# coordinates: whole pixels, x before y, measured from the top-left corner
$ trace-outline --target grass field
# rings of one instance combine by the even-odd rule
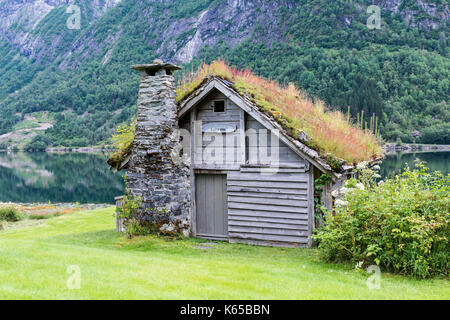
[[[366,284],[368,276],[345,265],[325,264],[318,259],[316,249],[287,249],[220,243],[207,251],[195,247],[206,241],[197,239],[171,240],[154,237],[143,237],[130,240],[114,232],[113,208],[73,213],[46,220],[35,221],[16,228],[0,231],[0,299],[450,299],[450,283],[444,279],[419,280],[386,274],[381,275],[381,289],[370,290]],[[68,269],[80,271],[80,289],[69,289],[67,283],[70,276]]]

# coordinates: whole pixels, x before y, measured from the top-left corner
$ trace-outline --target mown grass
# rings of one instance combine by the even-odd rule
[[[177,86],[177,100],[181,101],[198,88],[208,75],[213,75],[232,82],[234,89],[242,95],[248,97],[265,112],[271,114],[294,138],[298,138],[301,132],[305,132],[311,139],[307,144],[321,153],[324,158],[329,157],[346,160],[350,165],[366,160],[377,159],[382,153],[382,149],[373,133],[369,130],[363,130],[351,124],[350,119],[340,112],[327,110],[323,102],[319,100],[314,102],[292,84],[284,87],[275,82],[258,77],[249,70],[239,70],[230,68],[222,59],[211,63],[200,66],[196,72],[186,74],[179,82]]]
[[[346,265],[325,264],[318,259],[316,249],[299,249],[260,247],[238,244],[221,243],[209,250],[195,248],[206,241],[197,239],[172,240],[150,236],[128,240],[123,236],[114,232],[113,208],[69,214],[43,221],[39,224],[18,229],[0,231],[0,299],[450,299],[450,287],[448,281],[441,279],[419,280],[382,273],[380,290],[371,290],[366,286],[367,276]],[[81,273],[81,289],[71,290],[67,288],[68,266],[79,266]]]

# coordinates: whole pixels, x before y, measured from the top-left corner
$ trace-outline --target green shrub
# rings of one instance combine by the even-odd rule
[[[33,220],[43,220],[48,219],[51,217],[47,215],[30,214],[28,217],[28,219]]]
[[[449,276],[449,264],[450,252],[449,248],[450,216],[450,175],[445,176],[438,172],[431,172],[421,163],[416,163],[416,169],[411,170],[407,167],[402,174],[376,184],[368,169],[360,169],[360,180],[351,179],[341,191],[342,199],[336,200],[335,213],[327,213],[325,224],[319,228],[314,237],[318,242],[321,255],[326,261],[346,261],[354,263],[361,263],[366,266],[374,264],[380,266],[382,270],[425,278],[435,275]]]
[[[135,236],[141,236],[150,234],[152,232],[145,226],[144,226],[138,217],[141,215],[141,208],[142,202],[140,198],[127,195],[122,199],[122,206],[117,208],[117,218],[123,219],[123,223],[125,228],[125,232],[128,237],[131,238]]]
[[[143,224],[142,221],[139,220],[135,218],[130,218],[126,220],[125,220],[124,224],[125,228],[125,231],[128,238],[132,238],[138,236],[143,236],[147,235],[154,234],[153,230],[149,229],[147,225]]]
[[[42,151],[44,150],[51,145],[51,139],[45,135],[44,134],[40,134],[36,136],[26,145],[25,149],[27,150],[38,151]]]
[[[174,237],[180,237],[184,234],[186,227],[185,221],[177,220],[172,220],[170,216],[165,208],[158,209],[150,208],[142,209],[142,202],[140,198],[127,195],[123,198],[121,207],[117,208],[117,218],[122,219],[126,235],[130,238],[137,236],[152,235],[150,234],[156,235]]]
[[[117,218],[122,219],[128,219],[139,214],[141,210],[142,202],[142,200],[138,197],[129,196],[127,191],[127,195],[123,197],[121,206],[116,208],[117,216]],[[126,179],[124,176],[125,181],[126,183]]]
[[[55,212],[57,213],[47,214],[32,214],[28,215],[28,219],[33,220],[42,220],[49,219],[60,216],[63,214],[59,212]]]
[[[6,207],[4,208],[0,208],[0,221],[16,222],[17,221],[21,220],[22,218],[18,210],[12,207]]]

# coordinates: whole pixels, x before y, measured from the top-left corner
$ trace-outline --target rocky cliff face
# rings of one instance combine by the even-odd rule
[[[404,0],[384,0],[382,1],[375,1],[375,3],[380,5],[384,9],[392,12],[401,14],[403,20],[413,27],[420,27],[428,29],[436,29],[444,22],[450,18],[450,9],[445,3],[439,4],[441,5],[421,0],[413,0],[414,6],[406,6]]]
[[[195,15],[185,18],[172,17],[154,13],[156,8],[148,4],[142,6],[143,10],[139,14],[145,22],[137,32],[142,35],[142,40],[148,43],[149,47],[157,47],[157,56],[167,61],[178,63],[189,63],[204,46],[214,46],[222,40],[230,49],[250,37],[257,26],[264,25],[266,32],[261,40],[269,44],[279,39],[278,20],[277,14],[280,7],[295,8],[295,1],[284,1],[246,0],[228,0],[210,8],[206,9]],[[106,39],[99,41],[97,35],[97,27],[89,28],[85,35],[77,40],[63,57],[60,68],[65,69],[69,67],[73,68],[79,65],[79,61],[72,59],[72,55],[81,54],[82,59],[100,54],[104,49],[108,50],[104,55],[103,63],[107,63],[113,47],[119,37],[123,35],[123,30],[126,26],[119,24],[115,31],[110,33]]]
[[[157,53],[161,58],[178,63],[186,63],[191,61],[204,46],[212,47],[221,42],[225,43],[230,49],[248,38],[260,27],[264,30],[259,40],[269,45],[280,39],[280,27],[283,17],[279,16],[279,9],[295,10],[300,2],[291,0],[276,1],[256,0],[230,0],[216,1],[217,5],[207,7],[202,11],[189,17],[172,17],[168,8],[169,4],[174,1],[138,1],[138,6],[142,11],[136,13],[144,22],[140,30],[136,30],[149,45],[158,47]],[[0,0],[0,37],[19,49],[22,54],[38,62],[49,63],[59,59],[59,69],[76,68],[82,61],[102,54],[105,55],[103,63],[109,62],[110,50],[123,34],[123,27],[119,20],[106,38],[97,35],[103,25],[94,23],[122,0],[110,0],[78,1],[83,19],[82,24],[82,32],[54,29],[50,35],[37,31],[46,18],[52,15],[51,19],[55,20],[59,19],[64,23],[68,17],[64,9],[74,1],[68,0]],[[383,0],[373,2],[385,10],[400,14],[409,25],[431,29],[435,29],[450,18],[450,11],[446,4],[439,5],[421,0],[413,0],[414,5],[405,5],[405,0]],[[155,14],[155,9],[163,7],[162,13]],[[347,18],[347,24],[351,24],[351,19]],[[148,39],[149,34],[156,35]]]
[[[222,40],[231,48],[248,38],[257,26],[262,25],[268,26],[263,41],[269,43],[278,40],[279,34],[277,27],[277,14],[279,7],[295,8],[295,1],[236,0],[227,0],[212,8],[204,10],[197,15],[187,18],[154,15],[154,7],[150,4],[161,1],[142,1],[142,12],[137,14],[144,16],[146,24],[141,26],[142,30],[135,30],[145,38],[147,34],[159,34],[155,38],[147,39],[150,46],[158,45],[158,55],[162,58],[178,63],[186,63],[192,60],[203,46],[213,46]],[[60,30],[62,26],[51,36],[36,31],[49,15],[55,15],[52,19],[59,19],[64,22],[69,16],[64,9],[73,1],[67,0],[0,0],[0,38],[7,41],[15,47],[19,49],[22,54],[38,62],[51,62],[60,58],[60,69],[74,68],[80,65],[80,60],[84,60],[103,53],[105,49],[109,50],[123,33],[123,29],[119,21],[114,31],[109,34],[107,38],[99,39],[98,35],[100,26],[93,22],[102,17],[104,13],[118,4],[121,0],[110,0],[80,1],[82,17],[89,21],[82,21],[82,27],[85,31],[73,37],[73,41],[67,45],[63,45],[68,33],[76,33],[69,30]],[[172,1],[162,1],[163,5]],[[104,63],[110,59],[106,55]],[[84,10],[90,14],[87,18]]]
[[[293,1],[287,1],[281,2],[258,0],[228,0],[213,8],[203,11],[197,16],[176,21],[171,21],[169,26],[162,34],[162,42],[158,53],[165,59],[171,59],[175,62],[180,63],[186,63],[191,61],[197,54],[202,47],[207,46],[214,47],[218,42],[223,41],[230,49],[250,37],[254,31],[256,27],[262,25],[266,27],[264,37],[260,39],[265,43],[270,44],[278,40],[280,36],[280,31],[278,25],[278,11],[280,7],[294,9],[298,5]],[[187,35],[183,38],[181,42],[177,41],[183,33]]]
[[[63,39],[63,34],[58,34],[52,35],[50,42],[45,40],[49,34],[43,34],[35,32],[40,24],[46,17],[57,9],[64,9],[74,1],[71,0],[0,0],[0,39],[6,40],[15,47],[23,54],[31,59],[40,61],[49,56],[54,56],[50,51],[59,46]],[[108,10],[114,6],[122,0],[95,0],[83,2],[85,13],[89,12],[89,20],[85,23],[91,23],[102,16]],[[67,20],[70,15],[65,15],[65,10],[61,10],[56,13],[60,16],[55,18]],[[87,19],[87,14],[83,16]]]

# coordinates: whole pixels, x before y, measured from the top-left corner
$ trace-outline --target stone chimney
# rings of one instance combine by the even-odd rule
[[[127,182],[130,195],[141,198],[143,209],[142,220],[147,223],[154,224],[162,231],[188,234],[190,227],[190,171],[187,165],[176,160],[173,155],[179,142],[177,133],[178,125],[175,80],[172,72],[182,68],[171,64],[164,63],[160,60],[155,60],[152,64],[136,65],[131,68],[140,72],[140,83],[138,101],[138,116],[137,120],[135,138],[127,173]]]

